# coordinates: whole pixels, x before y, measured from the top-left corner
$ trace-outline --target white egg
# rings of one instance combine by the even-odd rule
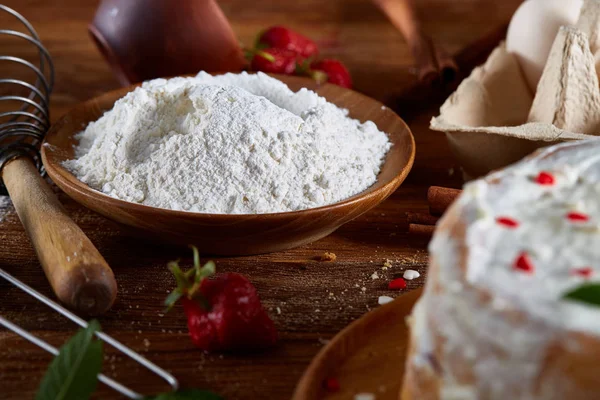
[[[583,2],[583,0],[528,0],[523,3],[514,14],[509,26],[506,41],[507,50],[516,55],[532,92],[535,92],[551,48],[559,29],[561,25],[574,26],[577,22]]]

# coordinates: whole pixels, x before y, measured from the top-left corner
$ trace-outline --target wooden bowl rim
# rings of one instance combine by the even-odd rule
[[[132,85],[112,90],[83,102],[71,109],[52,125],[45,138],[41,148],[42,159],[45,169],[52,180],[60,187],[64,186],[91,200],[106,203],[113,207],[145,214],[152,213],[175,218],[208,218],[225,223],[234,222],[240,218],[259,217],[266,219],[295,218],[327,213],[353,205],[384,194],[389,190],[391,192],[401,185],[413,166],[416,152],[416,147],[414,137],[410,129],[403,119],[390,109],[390,111],[403,128],[403,134],[408,135],[410,149],[410,153],[407,161],[396,175],[378,188],[374,189],[379,179],[368,188],[357,194],[341,201],[331,204],[302,210],[273,213],[241,214],[219,214],[194,212],[166,209],[130,202],[109,196],[87,185],[62,166],[60,162],[55,162],[54,149],[61,149],[50,142],[61,126],[64,120],[86,108],[96,102],[101,102],[114,97],[113,103],[143,83]],[[327,83],[319,86],[331,87],[341,92],[350,92],[353,96],[357,96],[382,108],[389,109],[383,103],[355,91]],[[302,80],[313,83],[311,78],[274,74],[267,74],[288,84],[288,80]],[[380,170],[391,160],[389,151]],[[383,132],[391,139],[393,134],[402,137],[400,133]],[[69,134],[74,135],[75,131]]]
[[[322,387],[323,381],[321,372],[326,370],[325,366],[330,358],[334,359],[337,361],[341,358],[349,358],[353,356],[365,344],[361,342],[369,341],[359,337],[355,343],[351,340],[356,331],[360,331],[362,327],[369,326],[383,322],[390,324],[401,324],[406,325],[405,319],[390,319],[389,316],[397,314],[403,314],[405,318],[410,315],[414,306],[423,294],[424,287],[422,286],[402,294],[396,298],[392,302],[378,307],[368,312],[348,325],[335,335],[317,354],[311,361],[298,382],[292,396],[292,400],[315,400],[307,396],[312,388]],[[337,355],[337,351],[342,348],[347,350],[346,357],[341,357]],[[399,376],[401,391],[403,383],[403,376]],[[404,365],[406,358],[397,361]],[[410,307],[405,313],[404,309],[408,304]],[[354,343],[355,347],[347,343]],[[407,325],[405,330],[410,331]]]

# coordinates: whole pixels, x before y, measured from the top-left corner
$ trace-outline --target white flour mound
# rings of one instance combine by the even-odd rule
[[[249,214],[291,211],[312,208],[337,202],[365,190],[375,182],[385,156],[391,145],[386,135],[370,121],[364,123],[348,118],[346,111],[330,103],[312,91],[304,89],[294,93],[285,84],[264,74],[228,74],[215,77],[202,72],[195,78],[158,79],[147,82],[115,103],[114,107],[77,136],[80,142],[76,150],[76,159],[67,161],[63,164],[86,184],[115,198],[160,208],[198,212],[228,214]]]

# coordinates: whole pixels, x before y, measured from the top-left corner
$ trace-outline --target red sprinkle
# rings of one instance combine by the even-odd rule
[[[388,289],[396,290],[405,289],[407,285],[405,280],[402,278],[398,278],[393,280],[388,284]]]
[[[511,228],[516,228],[519,226],[519,222],[509,217],[497,217],[496,220],[497,223],[506,227]]]
[[[527,253],[523,252],[521,252],[514,264],[514,269],[531,274],[534,272],[534,266],[529,257]]]
[[[338,380],[338,379],[330,377],[330,378],[325,379],[323,383],[324,388],[329,392],[338,392],[340,389],[340,384]]]
[[[555,179],[553,175],[547,172],[543,171],[538,174],[538,175],[535,179],[536,183],[540,184],[541,185],[552,185],[555,183]]]
[[[577,212],[569,212],[566,217],[571,221],[574,222],[585,222],[589,220],[589,216],[583,213]]]
[[[594,271],[591,267],[585,267],[581,268],[576,268],[571,271],[572,276],[573,275],[582,277],[587,278],[591,277]]]

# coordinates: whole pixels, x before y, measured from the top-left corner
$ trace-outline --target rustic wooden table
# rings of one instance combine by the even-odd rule
[[[111,311],[99,319],[105,331],[173,373],[183,385],[212,389],[228,399],[285,399],[290,397],[302,372],[327,339],[377,305],[377,296],[402,294],[386,290],[387,282],[408,267],[420,271],[423,277],[410,282],[407,291],[422,285],[426,276],[427,254],[425,241],[407,236],[405,211],[426,211],[425,192],[430,184],[459,186],[460,182],[443,136],[428,130],[429,119],[438,110],[439,102],[435,101],[424,109],[404,115],[411,126],[417,143],[416,165],[404,185],[382,205],[343,227],[327,238],[303,247],[284,252],[259,256],[216,259],[219,270],[240,272],[250,277],[281,333],[281,343],[277,349],[258,355],[205,354],[195,349],[187,336],[184,316],[179,308],[163,316],[162,301],[174,284],[165,263],[181,256],[184,264],[191,262],[189,251],[166,246],[160,247],[137,238],[110,221],[78,205],[64,195],[59,196],[74,219],[88,235],[113,268],[119,284],[118,299]],[[298,2],[259,0],[221,0],[220,4],[242,42],[251,43],[258,30],[272,24],[286,24],[316,39],[320,44],[324,55],[340,58],[348,65],[354,78],[356,89],[382,101],[413,83],[412,59],[403,38],[368,0],[307,0]],[[52,101],[52,115],[54,120],[77,103],[117,87],[118,83],[87,35],[86,27],[93,15],[97,2],[72,0],[11,0],[4,3],[23,13],[35,27],[54,58],[56,69],[56,83]],[[508,20],[520,1],[466,0],[422,0],[417,2],[427,30],[437,42],[453,53]],[[0,399],[31,399],[51,357],[12,333],[0,330]],[[51,295],[46,279],[10,202],[0,198],[0,267],[45,294]],[[0,281],[0,314],[58,346],[75,331],[75,327],[4,281]],[[165,389],[162,383],[122,356],[110,350],[103,368],[107,374],[147,394]],[[337,261],[325,263],[314,260],[325,251],[337,253]],[[110,399],[119,397],[105,387],[100,387],[97,398]],[[383,272],[382,266],[389,258],[394,267]],[[23,49],[9,48],[12,54],[27,55]],[[370,279],[376,270],[380,279]]]

